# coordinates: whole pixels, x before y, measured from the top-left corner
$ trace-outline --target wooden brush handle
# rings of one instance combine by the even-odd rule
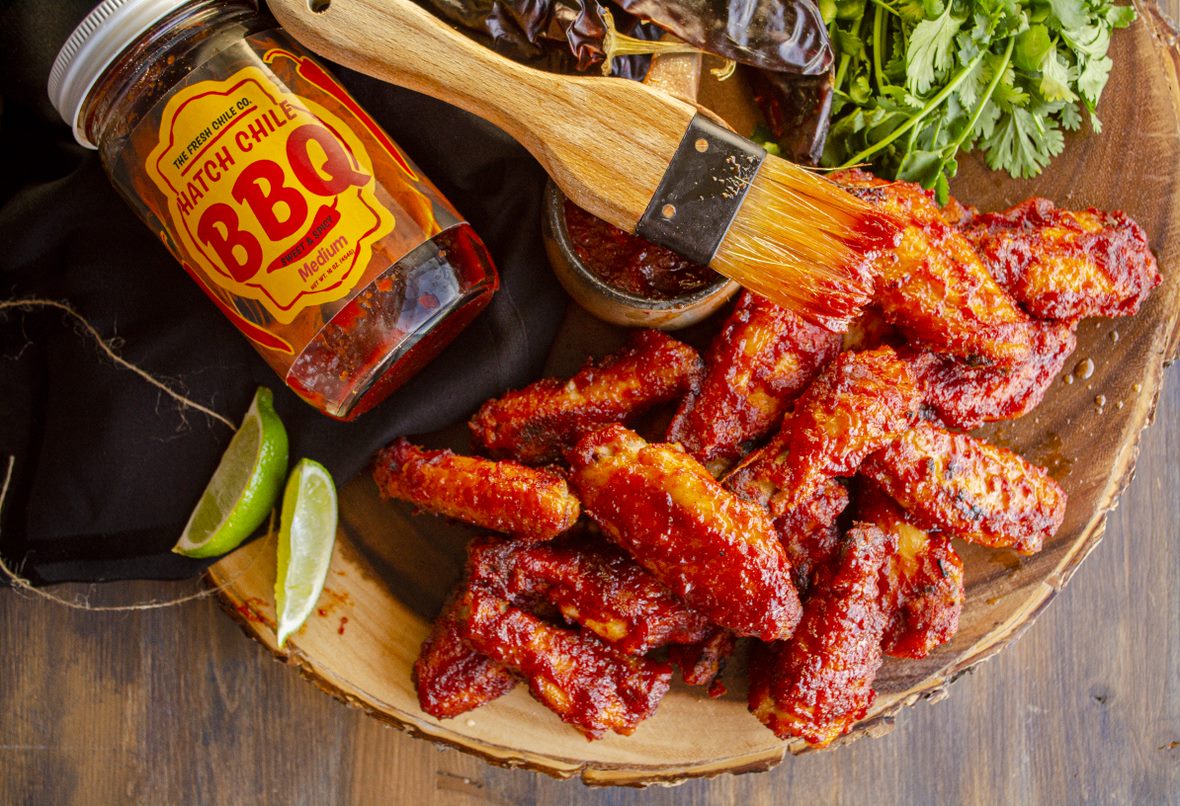
[[[579,206],[617,226],[633,231],[697,109],[633,81],[555,75],[519,65],[467,38],[409,0],[319,0],[312,11],[312,0],[268,0],[269,6],[284,28],[303,44],[327,58],[374,77],[430,95],[485,118],[513,136],[539,160],[565,194]]]

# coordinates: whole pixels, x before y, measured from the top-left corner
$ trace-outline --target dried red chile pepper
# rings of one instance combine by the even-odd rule
[[[823,20],[812,0],[617,0],[601,3],[591,0],[415,0],[420,4],[506,57],[554,72],[581,72],[601,64],[605,57],[604,41],[608,30],[607,13],[619,32],[638,39],[656,39],[666,30],[694,47],[746,65],[757,102],[785,156],[798,161],[817,161],[826,137],[831,94],[830,72],[832,57]],[[611,73],[638,80],[645,75],[649,61],[645,55],[614,58]]]
[[[827,138],[833,94],[832,72],[812,76],[748,69],[746,76],[755,100],[766,121],[772,137],[779,145],[784,156],[797,162],[807,162],[818,164]]]
[[[759,69],[813,75],[826,72],[833,62],[824,22],[817,7],[808,0],[616,0],[627,12],[644,19],[649,19],[686,42],[709,52]]]

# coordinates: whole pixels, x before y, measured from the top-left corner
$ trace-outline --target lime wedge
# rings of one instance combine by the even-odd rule
[[[279,539],[275,591],[278,646],[283,647],[287,637],[299,629],[311,613],[322,591],[329,569],[336,533],[338,511],[336,489],[330,474],[321,464],[303,458],[293,469],[284,492]]]
[[[217,556],[234,549],[261,526],[276,501],[288,463],[288,439],[286,431],[273,406],[273,396],[269,388],[259,387],[240,427],[231,440],[218,466],[196,505],[173,552],[187,557],[202,558]]]

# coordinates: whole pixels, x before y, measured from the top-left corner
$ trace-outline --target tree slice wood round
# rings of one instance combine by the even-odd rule
[[[1068,137],[1066,151],[1035,181],[1018,181],[986,169],[976,157],[965,158],[952,192],[983,210],[1000,209],[1033,195],[1047,196],[1063,207],[1123,209],[1145,226],[1166,280],[1134,319],[1085,321],[1080,327],[1077,351],[1039,409],[1021,420],[985,428],[980,433],[1048,468],[1070,493],[1068,513],[1060,533],[1033,557],[960,545],[966,569],[967,599],[957,637],[922,661],[887,660],[876,682],[878,696],[870,714],[845,740],[887,732],[901,709],[921,698],[942,698],[950,682],[1015,639],[1064,585],[1102,536],[1107,514],[1132,476],[1141,430],[1152,420],[1165,362],[1175,356],[1180,333],[1180,215],[1176,194],[1180,173],[1180,88],[1174,30],[1153,7],[1142,7],[1140,21],[1116,36],[1112,48],[1115,66],[1100,109],[1105,129],[1100,136]],[[673,783],[689,777],[767,769],[805,746],[778,741],[747,712],[740,662],[726,673],[730,694],[712,701],[700,690],[676,684],[657,712],[630,737],[613,736],[591,744],[530,698],[523,686],[487,706],[453,720],[438,721],[420,712],[409,674],[420,644],[462,568],[467,530],[380,500],[371,479],[364,475],[341,489],[341,524],[332,568],[319,609],[283,652],[275,647],[273,629],[274,540],[260,539],[220,561],[208,571],[228,611],[269,650],[291,662],[323,690],[409,732],[471,752],[497,764],[526,767],[562,777],[578,775],[592,784]],[[574,310],[557,342],[550,372],[571,372],[588,352],[602,353],[619,343],[619,333]]]

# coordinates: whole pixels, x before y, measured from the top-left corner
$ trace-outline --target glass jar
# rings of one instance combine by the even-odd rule
[[[195,281],[299,396],[331,417],[350,420],[375,405],[430,360],[487,304],[499,281],[485,246],[458,212],[320,64],[250,0],[106,0],[81,23],[59,53],[50,76],[49,95],[84,147],[97,148],[112,183]]]

